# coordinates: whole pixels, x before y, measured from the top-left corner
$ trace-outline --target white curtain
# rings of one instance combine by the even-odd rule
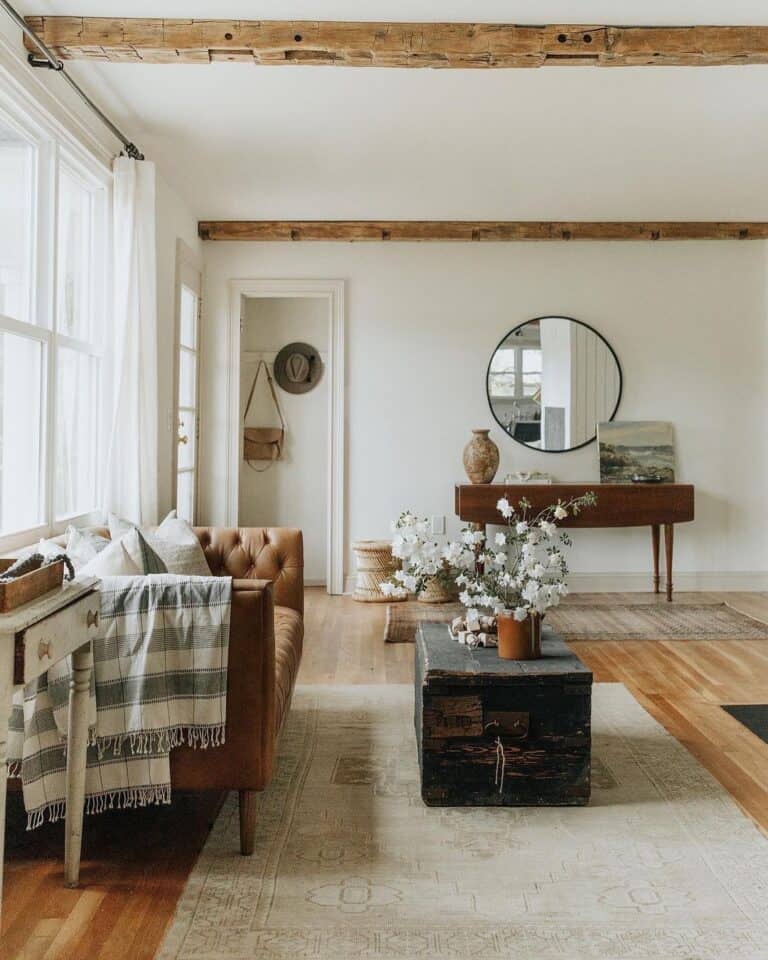
[[[157,522],[158,504],[157,424],[158,398],[155,207],[155,169],[153,163],[120,157],[114,161],[113,210],[113,308],[109,326],[112,332],[106,383],[112,387],[112,411],[103,482],[104,507],[127,519],[145,524]]]

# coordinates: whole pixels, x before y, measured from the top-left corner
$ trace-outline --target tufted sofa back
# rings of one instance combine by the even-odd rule
[[[229,575],[236,579],[265,579],[273,581],[274,605],[291,608],[303,614],[303,538],[300,528],[250,528],[195,527],[195,532],[202,546],[211,571],[216,576]],[[101,536],[109,537],[109,530],[101,527],[89,527],[91,531]],[[56,542],[65,543],[65,537],[58,537]]]
[[[291,608],[303,614],[303,541],[301,529],[279,527],[247,528],[196,527],[195,532],[199,539],[212,572],[216,576],[227,575],[237,578],[272,580],[275,605]]]

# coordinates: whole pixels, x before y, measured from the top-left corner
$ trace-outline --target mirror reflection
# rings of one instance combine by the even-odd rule
[[[552,316],[534,319],[515,328],[501,341],[492,356],[487,372],[487,388],[489,403],[495,419],[508,435],[529,447],[552,452],[561,452],[577,448],[595,439],[598,422],[610,420],[616,413],[621,393],[621,373],[617,358],[606,340],[588,325],[567,317]]]

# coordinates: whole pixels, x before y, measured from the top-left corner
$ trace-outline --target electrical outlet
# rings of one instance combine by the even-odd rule
[[[431,516],[431,531],[433,535],[440,535],[445,534],[446,526],[446,520],[445,516]]]

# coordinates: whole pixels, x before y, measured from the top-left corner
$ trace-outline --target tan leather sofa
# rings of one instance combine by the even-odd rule
[[[226,741],[222,747],[203,751],[185,747],[172,751],[171,764],[173,790],[239,790],[241,854],[253,853],[256,825],[256,793],[269,785],[274,767],[277,737],[288,711],[302,654],[304,626],[303,540],[301,530],[288,528],[195,528],[213,575],[233,577],[229,659]]]
[[[277,738],[289,708],[303,649],[303,540],[301,530],[289,528],[229,528],[203,527],[195,529],[213,575],[233,577],[227,702],[226,743],[219,748],[202,750],[182,746],[171,753],[171,773],[173,790],[237,790],[239,794],[241,854],[253,853],[256,827],[256,794],[269,784],[274,768]],[[93,531],[108,537],[109,531],[96,527]]]

